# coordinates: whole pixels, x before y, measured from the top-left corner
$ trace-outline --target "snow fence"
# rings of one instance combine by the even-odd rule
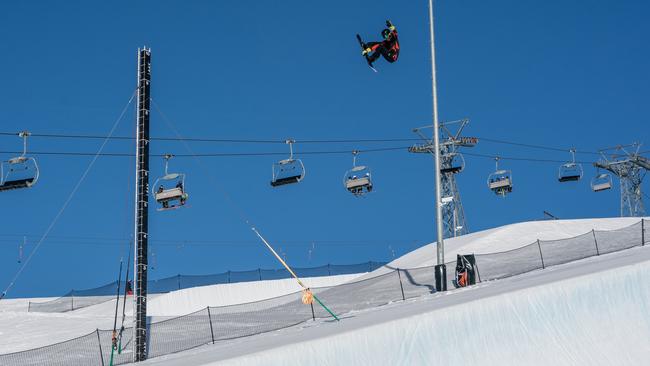
[[[301,292],[249,303],[217,307],[209,307],[190,314],[153,323],[149,325],[147,354],[150,358],[187,350],[201,346],[254,335],[294,326],[308,321],[331,317],[321,307],[304,305],[301,301]],[[548,241],[538,241],[514,250],[487,254],[475,254],[480,281],[499,279],[576,260],[644,245],[647,241],[644,220],[623,229],[608,231],[593,231],[569,239]],[[432,266],[412,269],[390,268],[394,270],[381,275],[336,286],[311,289],[316,295],[336,313],[341,314],[372,308],[429,294],[435,292]],[[31,350],[0,355],[0,365],[108,365],[111,357],[111,330],[97,330],[89,334],[67,341]],[[126,328],[121,341],[123,352],[114,355],[113,365],[130,363],[133,359],[132,346],[132,328]],[[453,270],[448,272],[448,287],[453,288]],[[447,264],[453,269],[454,261]]]
[[[228,271],[216,274],[200,275],[178,275],[156,280],[148,280],[148,294],[160,294],[193,287],[232,283],[282,279],[292,278],[286,269],[259,269],[244,271]],[[71,311],[94,305],[115,299],[118,283],[114,282],[96,288],[81,290],[72,290],[59,298],[43,302],[28,302],[28,312],[40,312],[55,313]],[[318,277],[371,272],[387,263],[381,262],[368,261],[363,263],[338,265],[330,264],[316,267],[296,268],[295,272],[301,277]]]

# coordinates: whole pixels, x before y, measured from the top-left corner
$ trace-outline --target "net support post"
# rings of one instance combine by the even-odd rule
[[[404,300],[405,302],[405,296],[402,282],[401,275],[400,271],[402,271],[398,268],[397,267],[397,272],[400,285],[401,293],[403,302]]]
[[[446,264],[442,263],[444,264],[439,264],[434,266],[436,291],[439,292],[447,291],[446,270]]]
[[[538,239],[537,238],[537,243],[540,256],[542,267],[542,269],[545,269],[545,265],[543,256],[541,248],[540,240]]]
[[[600,255],[599,252],[598,244],[595,233],[595,229],[592,229],[592,233],[594,238],[594,240],[596,251],[598,256]]]
[[[213,328],[211,317],[210,307],[208,306],[206,307],[207,311],[209,320],[211,336],[212,344],[216,343],[215,342]]]
[[[96,330],[97,340],[98,338],[99,351],[100,355],[101,365],[104,366],[103,353],[101,345],[101,339],[100,337],[98,327]]]
[[[641,246],[644,246],[645,242],[645,234],[644,219],[642,219],[641,222]]]

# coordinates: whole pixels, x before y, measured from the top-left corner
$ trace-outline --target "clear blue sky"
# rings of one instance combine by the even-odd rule
[[[152,48],[152,97],[183,136],[244,139],[358,139],[415,137],[410,128],[431,123],[431,104],[427,1],[289,1],[241,1],[37,1],[3,2],[0,9],[0,130],[7,133],[26,129],[36,133],[106,135],[136,86],[136,49],[144,45]],[[435,2],[440,114],[441,120],[471,119],[466,135],[583,150],[641,141],[650,149],[648,117],[650,51],[647,46],[650,28],[646,18],[650,7],[645,1],[445,1]],[[351,155],[303,155],[308,174],[301,184],[274,189],[269,185],[272,164],[279,156],[244,157],[176,158],[171,166],[186,173],[191,208],[165,213],[152,212],[150,219],[152,249],[157,259],[149,278],[159,278],[179,273],[200,274],[265,267],[276,268],[277,264],[224,197],[224,190],[295,267],[391,259],[391,247],[397,256],[435,239],[432,158],[395,151],[361,155],[360,161],[373,168],[376,192],[365,199],[356,199],[343,190],[341,178],[352,162]],[[121,157],[101,157],[61,218],[14,286],[8,296],[60,295],[71,288],[89,288],[114,280],[132,230],[134,159]],[[539,219],[544,209],[562,218],[618,216],[619,188],[595,195],[588,187],[595,170],[585,164],[585,180],[561,186],[556,180],[557,164],[507,161],[501,165],[514,171],[515,192],[502,200],[486,189],[486,177],[495,167],[490,159],[466,156],[467,167],[458,179],[470,231],[476,231],[509,223]],[[0,211],[0,287],[4,289],[18,269],[18,243],[27,235],[26,256],[54,217],[92,158],[40,155],[41,179],[34,189],[1,193]],[[356,32],[369,40],[377,38],[387,17],[399,28],[401,57],[396,64],[376,63],[380,73],[371,72],[359,55]],[[570,154],[520,148],[481,141],[472,153],[566,160]],[[32,138],[28,147],[34,151],[96,151],[102,141]],[[190,144],[195,152],[285,152],[285,145]],[[345,150],[409,145],[397,142],[380,144],[296,145],[298,151]],[[159,114],[152,112],[151,136],[175,136]],[[154,142],[151,153],[188,153],[182,144]],[[130,108],[115,135],[134,135],[134,109]],[[20,139],[0,135],[0,152],[20,149]],[[133,141],[110,141],[108,152],[134,152]],[[162,159],[152,158],[152,176],[162,174]],[[592,161],[594,156],[578,155],[579,160]]]

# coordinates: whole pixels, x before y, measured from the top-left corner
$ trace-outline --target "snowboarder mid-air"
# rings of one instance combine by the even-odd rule
[[[389,63],[394,63],[398,58],[400,49],[397,32],[395,26],[387,19],[386,24],[387,28],[382,31],[381,33],[384,40],[380,42],[374,42],[364,43],[358,34],[357,36],[362,48],[362,55],[366,57],[368,63],[372,68],[372,64],[382,55]]]

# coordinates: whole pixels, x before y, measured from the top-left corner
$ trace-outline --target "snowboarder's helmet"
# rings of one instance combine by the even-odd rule
[[[381,34],[384,39],[388,39],[389,35],[390,37],[391,31],[388,29],[384,29]]]

